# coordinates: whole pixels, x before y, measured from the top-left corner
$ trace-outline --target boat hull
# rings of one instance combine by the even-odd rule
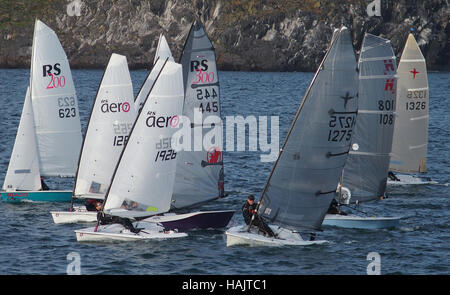
[[[393,228],[398,226],[400,221],[401,217],[364,217],[353,215],[345,215],[327,214],[324,219],[322,225],[325,226],[333,226],[345,228],[362,229],[376,229]]]
[[[145,221],[158,223],[162,225],[166,230],[172,230],[185,231],[195,229],[210,229],[225,228],[228,224],[232,217],[235,212],[236,211],[227,210],[223,211],[200,211],[191,213],[155,216],[145,219]]]
[[[390,186],[405,185],[422,185],[433,184],[437,184],[437,182],[436,181],[432,181],[430,178],[426,177],[421,177],[416,175],[398,174],[396,176],[399,180],[400,181],[395,181],[388,178],[387,184]]]
[[[173,231],[162,231],[156,228],[154,229],[144,229],[136,234],[129,231],[125,229],[122,225],[118,224],[110,224],[112,225],[99,226],[96,232],[95,227],[85,228],[86,229],[75,230],[76,237],[78,242],[96,242],[119,241],[133,241],[146,240],[161,239],[180,238],[188,236],[186,233],[180,233]]]
[[[329,242],[325,240],[312,240],[314,241],[303,240],[299,234],[288,230],[277,227],[271,226],[272,230],[280,237],[276,238],[266,237],[262,235],[257,233],[253,229],[251,232],[247,232],[248,226],[245,225],[241,226],[237,226],[233,227],[226,231],[227,247],[239,245],[258,246],[304,246],[322,244]]]
[[[36,202],[70,202],[72,198],[72,191],[67,190],[57,190],[59,191],[53,190],[55,191],[23,191],[5,192],[1,192],[1,201],[7,203],[15,203],[31,201]]]
[[[97,212],[89,211],[71,211],[73,212],[65,211],[53,211],[49,213],[51,213],[53,220],[55,224],[76,223],[83,223],[96,222],[97,220]]]

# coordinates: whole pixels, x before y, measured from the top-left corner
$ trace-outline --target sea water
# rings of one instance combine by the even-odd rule
[[[190,232],[188,238],[139,242],[77,243],[74,231],[87,226],[82,224],[69,224],[55,225],[49,212],[53,210],[67,210],[70,203],[28,203],[16,204],[0,203],[0,274],[67,274],[76,259],[80,274],[246,274],[366,274],[372,270],[373,256],[377,259],[377,271],[382,274],[448,274],[450,270],[450,187],[450,108],[447,100],[450,92],[450,72],[430,72],[429,77],[430,109],[427,175],[439,184],[388,188],[388,199],[362,205],[358,208],[371,216],[402,216],[400,227],[393,229],[371,230],[343,229],[328,227],[317,233],[317,239],[329,240],[329,244],[303,247],[285,247],[279,248],[238,246],[226,247],[226,237],[223,230],[199,230]],[[244,117],[279,116],[279,143],[280,147],[314,73],[219,72],[222,117],[240,115]],[[254,194],[258,199],[272,168],[273,162],[261,162],[261,152],[249,150],[248,137],[245,151],[226,150],[224,154],[225,190],[230,194],[225,198],[206,205],[201,209],[210,210],[237,210],[229,226],[244,223],[240,210],[248,194]],[[3,183],[15,137],[29,80],[29,71],[25,69],[1,69],[0,76],[1,127],[0,132],[0,183]],[[77,92],[83,135],[103,70],[73,70],[72,74]],[[147,70],[131,71],[134,90],[136,95],[147,74]],[[67,189],[73,189],[73,179],[48,179],[49,186]]]

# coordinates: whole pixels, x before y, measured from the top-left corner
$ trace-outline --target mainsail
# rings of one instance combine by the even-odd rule
[[[398,68],[396,114],[390,169],[394,171],[411,173],[426,172],[426,163],[428,139],[429,97],[426,62],[412,34],[409,35],[401,57]]]
[[[332,37],[332,42],[303,99],[264,189],[258,213],[272,223],[296,230],[315,230],[320,229],[324,217],[330,204],[336,193],[336,187],[346,160],[350,146],[352,133],[356,118],[357,103],[356,99],[358,85],[356,60],[349,31],[344,27]]]
[[[39,164],[41,176],[51,176],[74,177],[82,141],[81,130],[77,98],[68,60],[55,32],[40,21],[36,19],[34,34],[31,65],[30,90],[34,114],[39,156]]]
[[[26,97],[25,98],[19,125],[8,168],[2,189],[6,191],[11,190],[37,190],[41,189],[38,157],[37,148],[37,143],[34,126],[34,119],[29,90],[27,87]]]
[[[190,29],[180,60],[183,67],[183,77],[185,93],[183,116],[189,119],[190,126],[182,126],[189,129],[190,140],[186,139],[190,144],[189,148],[179,152],[172,206],[176,208],[188,207],[224,196],[223,177],[223,154],[222,143],[223,129],[222,131],[219,85],[219,79],[216,64],[216,58],[214,48],[200,20],[195,20]],[[205,139],[211,139],[209,143],[205,143]]]
[[[142,105],[145,100],[157,77],[161,71],[163,65],[166,59],[173,62],[174,60],[171,53],[170,49],[165,38],[163,34],[160,34],[158,45],[155,56],[153,66],[151,70],[147,76],[136,97],[135,103],[137,110],[141,109]]]
[[[104,211],[115,215],[138,217],[136,216],[148,216],[169,211],[175,176],[176,162],[178,155],[171,147],[171,139],[179,123],[182,110],[184,93],[183,89],[181,65],[173,62],[167,61],[143,105],[142,110],[138,115],[126,146],[123,150],[118,163],[109,189],[105,198]],[[119,208],[128,209],[127,214],[112,211]]]
[[[343,180],[342,185],[351,191],[351,202],[374,200],[385,194],[394,126],[394,119],[396,88],[396,59],[389,40],[366,33],[363,41],[358,65],[359,69],[358,114],[356,125],[352,139],[352,146],[343,171]]]
[[[103,198],[111,182],[111,178],[122,150],[128,140],[129,135],[136,117],[136,113],[133,98],[133,93],[132,84],[126,57],[118,54],[112,54],[100,84],[91,112],[85,135],[79,162],[75,183],[74,192],[74,196],[81,198],[86,197],[93,197],[99,199]]]

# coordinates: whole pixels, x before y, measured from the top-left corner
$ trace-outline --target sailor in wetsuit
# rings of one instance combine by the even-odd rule
[[[252,227],[253,225],[258,227],[264,234],[270,237],[276,237],[276,236],[269,226],[267,225],[257,213],[256,211],[257,205],[258,204],[254,202],[254,197],[253,195],[249,195],[247,201],[243,204],[242,209],[242,213],[245,221],[248,226],[251,222]],[[254,214],[254,218],[252,222],[252,217]]]
[[[46,191],[50,189],[49,188],[45,182],[44,183],[44,179],[41,175],[40,179],[41,183],[41,189],[42,191]]]
[[[102,200],[90,199],[86,199],[84,204],[85,204],[87,211],[100,211],[102,207]]]

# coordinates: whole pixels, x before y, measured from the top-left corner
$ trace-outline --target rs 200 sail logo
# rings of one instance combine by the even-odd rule
[[[54,64],[49,64],[43,65],[42,71],[43,75],[44,78],[49,77],[48,83],[46,85],[46,89],[63,88],[66,84],[66,79],[64,75],[61,75],[62,72],[60,63],[56,63]]]

